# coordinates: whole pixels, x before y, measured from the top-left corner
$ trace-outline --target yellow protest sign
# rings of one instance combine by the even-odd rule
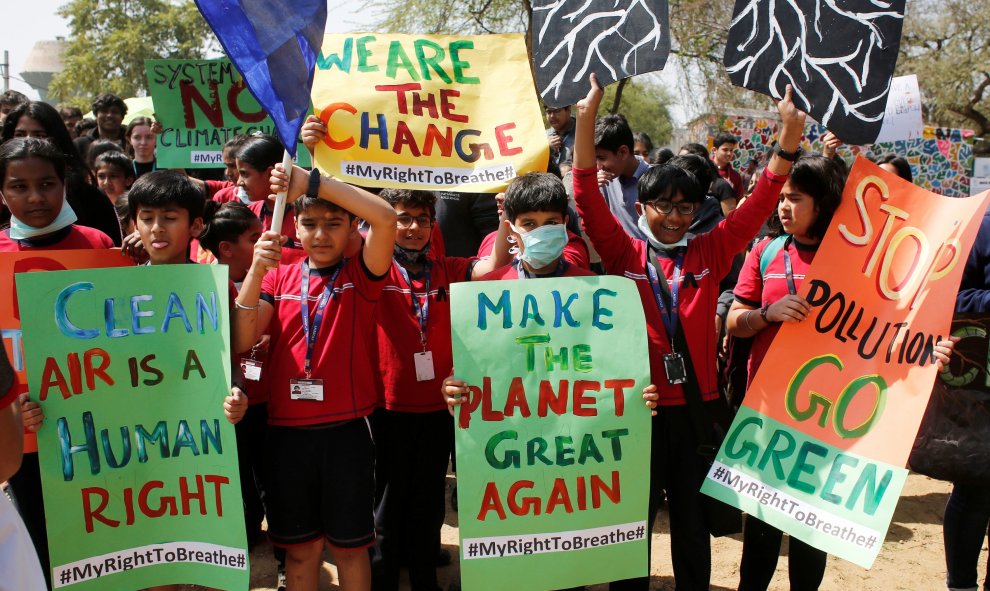
[[[344,181],[365,186],[474,192],[500,192],[516,175],[546,170],[550,151],[522,35],[449,36],[392,34],[327,34],[317,60],[312,96],[314,111],[328,126],[330,132],[315,150],[316,166]]]

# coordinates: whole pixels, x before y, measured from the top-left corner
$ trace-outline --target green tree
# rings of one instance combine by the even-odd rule
[[[626,117],[633,132],[644,132],[648,134],[657,148],[671,142],[673,134],[673,125],[669,113],[670,95],[648,76],[639,76],[627,80],[622,91],[621,105],[618,111]],[[599,115],[610,113],[619,84],[613,84],[606,88]]]
[[[378,16],[373,29],[384,32],[436,34],[474,34],[523,32],[527,30],[532,9],[529,0],[406,0],[400,3],[393,0],[368,0],[364,7]]]
[[[973,128],[982,139],[976,146],[978,153],[990,153],[990,30],[985,23],[990,11],[990,0],[909,0],[897,67],[898,75],[916,74],[919,80],[926,119],[936,125]]]
[[[64,69],[54,77],[48,92],[54,100],[87,107],[94,96],[101,92],[111,92],[125,98],[145,94],[146,88],[145,59],[163,59],[172,58],[195,59],[202,58],[214,36],[191,0],[71,0],[58,9],[58,14],[68,20],[70,32],[63,57]]]

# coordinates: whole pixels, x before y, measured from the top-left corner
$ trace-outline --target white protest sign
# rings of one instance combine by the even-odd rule
[[[922,109],[921,97],[916,75],[893,77],[888,97],[882,128],[874,143],[888,142],[921,138],[923,132]]]

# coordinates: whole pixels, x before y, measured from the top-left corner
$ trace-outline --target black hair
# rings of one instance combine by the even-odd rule
[[[703,157],[693,154],[676,155],[669,160],[667,164],[681,168],[693,174],[699,183],[704,189],[706,193],[715,179],[719,177],[716,166],[707,157]]]
[[[709,152],[707,148],[703,145],[699,143],[688,143],[681,146],[679,150],[681,152],[685,152],[706,158],[710,157],[709,156]]]
[[[66,161],[59,149],[48,141],[37,138],[28,138],[15,138],[5,142],[0,147],[0,183],[5,177],[8,164],[12,161],[30,158],[39,158],[47,160],[51,163],[59,179],[64,183],[66,178]]]
[[[203,247],[219,258],[219,246],[222,241],[236,242],[243,233],[259,222],[259,218],[246,206],[242,203],[235,201],[223,203],[208,200],[205,205],[203,215],[204,226],[198,238]]]
[[[657,148],[650,152],[650,164],[666,164],[675,154],[671,149],[667,148]]]
[[[887,153],[877,159],[876,163],[877,165],[886,164],[892,165],[896,170],[899,177],[909,182],[913,182],[913,176],[910,164],[906,159],[893,153]]]
[[[101,93],[95,97],[91,105],[91,112],[95,115],[100,111],[108,109],[115,106],[119,108],[122,115],[126,115],[128,111],[128,108],[125,102],[119,97],[110,93]]]
[[[29,102],[29,100],[27,96],[15,90],[8,90],[0,94],[0,106],[14,106]]]
[[[84,165],[76,150],[63,120],[56,109],[47,103],[36,101],[29,101],[19,105],[9,113],[4,121],[0,137],[4,142],[13,139],[17,123],[21,118],[26,116],[39,122],[48,136],[46,140],[56,146],[62,153],[68,168]]]
[[[637,185],[639,202],[646,203],[658,200],[673,200],[679,192],[685,202],[701,203],[705,198],[707,187],[702,185],[694,175],[683,168],[669,164],[650,167],[640,178]]]
[[[223,150],[232,149],[236,158],[237,152],[242,145],[248,140],[250,136],[243,134],[235,135],[226,141],[223,147]]]
[[[800,157],[791,168],[788,181],[795,189],[812,197],[814,201],[817,214],[816,220],[808,230],[809,237],[819,239],[823,238],[832,220],[833,215],[840,205],[845,181],[842,171],[832,160],[819,155]]]
[[[631,154],[634,147],[634,143],[633,134],[625,117],[620,114],[612,114],[600,118],[596,121],[594,137],[595,141],[595,147],[613,152],[617,152],[621,146],[626,146]]]
[[[95,140],[88,146],[86,154],[86,161],[90,169],[95,170],[97,158],[108,152],[121,152],[124,148],[118,143],[111,140]]]
[[[312,207],[322,207],[331,212],[342,212],[348,215],[349,219],[352,220],[356,217],[353,213],[335,203],[317,196],[311,196],[304,194],[296,199],[292,205],[294,213],[297,217],[303,214],[308,209]]]
[[[566,217],[568,208],[568,199],[564,185],[560,179],[549,173],[531,172],[512,180],[505,192],[504,209],[507,217],[513,224],[518,216],[527,213],[539,211],[557,212]]]
[[[48,136],[44,141],[52,144],[60,151],[64,159],[65,176],[64,180],[70,195],[76,193],[76,188],[80,191],[85,191],[85,184],[96,186],[96,180],[92,173],[91,167],[87,166],[77,150],[61,117],[56,109],[47,103],[36,101],[31,101],[20,105],[10,112],[4,121],[0,136],[0,141],[6,142],[12,140],[17,122],[21,117],[26,116],[39,122],[45,130]]]
[[[644,132],[636,132],[633,137],[634,137],[634,143],[639,142],[643,144],[648,154],[653,150],[653,143],[649,135]]]
[[[719,132],[715,137],[713,141],[713,149],[718,149],[722,145],[727,143],[738,144],[740,140],[735,136],[730,133],[726,132]]]
[[[60,115],[64,120],[71,117],[77,117],[82,118],[83,114],[80,108],[74,106],[68,105],[63,105],[57,108]]]
[[[89,131],[96,128],[97,126],[95,119],[89,117],[85,117],[75,124],[76,135],[80,137],[84,135]]]
[[[196,184],[183,172],[171,170],[158,170],[140,176],[131,187],[127,194],[130,219],[134,221],[141,206],[159,208],[171,205],[176,205],[186,210],[189,214],[189,222],[192,223],[194,219],[203,217],[204,208],[206,199],[202,189]]]
[[[94,160],[93,166],[94,172],[102,164],[106,164],[120,168],[123,171],[125,178],[129,178],[134,179],[136,176],[131,158],[119,150],[108,151],[100,153]]]
[[[257,134],[248,137],[241,147],[237,149],[236,159],[248,164],[258,171],[262,172],[278,163],[283,162],[284,148],[281,142],[273,136],[265,134]]]
[[[430,212],[431,217],[435,217],[436,194],[431,191],[422,190],[394,189],[385,188],[378,195],[392,206],[401,204],[410,207],[423,208]]]

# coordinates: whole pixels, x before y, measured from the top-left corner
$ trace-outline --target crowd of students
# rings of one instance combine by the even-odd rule
[[[450,412],[468,390],[452,363],[449,292],[456,281],[541,279],[610,273],[635,281],[646,317],[651,385],[643,391],[644,411],[653,413],[651,458],[648,524],[664,503],[669,507],[672,560],[677,589],[708,589],[711,575],[710,526],[700,488],[711,458],[698,451],[713,444],[712,423],[731,410],[725,394],[730,374],[753,375],[781,323],[804,321],[811,308],[797,291],[842,195],[846,165],[833,154],[803,156],[800,146],[806,117],[786,95],[777,105],[782,129],[763,169],[732,169],[736,137],[718,136],[712,149],[689,143],[678,156],[633,132],[621,114],[596,118],[603,91],[592,75],[588,95],[572,109],[547,109],[552,171],[516,177],[499,199],[407,189],[365,190],[311,170],[281,168],[283,148],[273,136],[236,136],[223,147],[226,180],[193,178],[183,171],[157,170],[153,153],[157,123],[142,116],[122,125],[128,108],[120,98],[103,93],[92,102],[97,124],[86,132],[80,112],[24,100],[10,107],[0,98],[4,118],[0,151],[4,228],[0,233],[0,252],[114,248],[150,265],[213,262],[227,265],[237,293],[231,304],[231,345],[239,371],[223,404],[227,419],[236,424],[245,520],[251,546],[260,539],[264,519],[280,565],[279,589],[316,590],[325,543],[336,563],[340,588],[395,591],[404,565],[413,591],[438,590],[437,567],[446,560],[439,544],[454,428]],[[17,470],[2,469],[47,578],[50,574],[37,455],[28,452]],[[767,589],[776,566],[782,532],[751,518],[745,528],[739,589]],[[789,562],[791,589],[818,589],[825,570],[825,553],[792,539]],[[38,403],[25,394],[17,403],[26,432],[36,431],[44,418]],[[311,116],[303,127],[302,140],[310,149],[328,133],[322,121]],[[273,230],[274,192],[288,192],[284,224]],[[732,358],[724,336],[752,342],[746,356]],[[612,589],[649,589],[645,578],[612,582]],[[934,355],[945,362],[950,343],[941,342]]]

